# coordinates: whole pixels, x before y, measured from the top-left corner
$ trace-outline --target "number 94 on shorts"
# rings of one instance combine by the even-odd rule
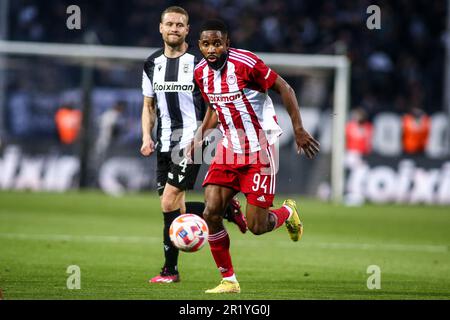
[[[262,208],[268,208],[272,206],[275,194],[276,176],[276,171],[271,167],[271,163],[265,164],[258,163],[248,164],[222,164],[213,162],[209,168],[203,184],[204,187],[209,184],[225,186],[226,187],[232,188],[238,192],[245,194],[248,203]]]

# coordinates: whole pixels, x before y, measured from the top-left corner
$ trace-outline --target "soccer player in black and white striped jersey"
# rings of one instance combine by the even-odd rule
[[[202,97],[193,77],[194,66],[202,59],[200,53],[195,51],[196,46],[191,49],[185,39],[189,31],[188,14],[182,7],[172,6],[163,11],[161,15],[160,30],[165,46],[146,59],[144,66],[142,88],[144,98],[142,116],[143,144],[140,151],[142,155],[149,156],[156,151],[157,157],[157,186],[164,218],[164,226],[163,237],[165,262],[160,274],[150,279],[151,283],[165,283],[176,282],[180,280],[177,263],[179,250],[170,242],[169,228],[173,220],[181,214],[186,213],[193,213],[202,216],[204,209],[204,203],[198,202],[185,202],[185,191],[193,188],[201,165],[189,163],[187,159],[177,160],[172,157],[173,149],[182,150],[193,140],[196,129],[203,119],[206,109]],[[248,229],[238,201],[233,198],[224,214],[228,220],[237,224],[243,233]],[[155,124],[158,117],[157,134],[157,142],[153,140],[151,134]]]

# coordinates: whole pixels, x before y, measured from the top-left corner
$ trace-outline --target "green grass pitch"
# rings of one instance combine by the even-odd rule
[[[305,228],[304,238],[297,243],[291,242],[284,227],[265,235],[240,234],[235,225],[226,223],[231,239],[231,252],[236,273],[241,286],[242,294],[213,296],[202,293],[220,282],[220,278],[207,245],[198,253],[180,253],[181,283],[149,285],[148,278],[158,273],[162,263],[163,251],[161,242],[162,220],[158,199],[154,193],[131,195],[120,198],[111,197],[97,192],[77,192],[64,194],[0,192],[0,285],[5,299],[268,299],[450,299],[450,211],[448,207],[406,206],[395,205],[381,206],[346,207],[297,198]],[[78,265],[81,271],[81,290],[68,290],[66,284],[69,265]],[[366,272],[369,265],[378,265],[381,272],[381,288],[368,290],[367,281],[371,274]],[[188,199],[202,199],[202,194],[189,194]],[[275,205],[281,204],[283,197],[278,196]]]

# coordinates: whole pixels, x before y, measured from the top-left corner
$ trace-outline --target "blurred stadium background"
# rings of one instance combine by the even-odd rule
[[[0,0],[0,191],[0,238],[8,266],[24,263],[7,245],[21,238],[34,243],[40,238],[27,233],[44,234],[75,233],[121,235],[123,230],[106,227],[107,214],[92,223],[100,228],[67,229],[65,224],[84,210],[92,211],[80,203],[85,199],[98,212],[111,210],[114,220],[122,208],[137,220],[130,228],[145,237],[145,230],[137,228],[139,219],[146,219],[143,199],[148,198],[150,211],[155,211],[151,222],[158,231],[160,219],[155,187],[155,157],[140,157],[142,96],[140,87],[144,59],[163,44],[158,29],[160,14],[169,5],[181,5],[189,12],[191,29],[188,41],[195,46],[200,23],[206,18],[221,17],[230,25],[232,46],[251,50],[275,59],[275,64],[297,92],[305,125],[321,141],[322,151],[318,159],[310,160],[296,155],[288,116],[279,99],[275,99],[278,117],[285,132],[280,141],[280,168],[277,181],[277,192],[310,198],[304,205],[320,216],[315,218],[305,213],[315,226],[335,220],[334,212],[343,215],[337,230],[323,226],[316,234],[319,248],[331,250],[325,243],[344,242],[339,250],[356,249],[349,257],[362,257],[366,252],[355,244],[362,240],[349,234],[368,232],[367,242],[376,247],[379,242],[387,242],[386,251],[397,254],[412,251],[420,255],[433,255],[434,265],[416,269],[418,278],[423,272],[434,273],[434,284],[424,290],[419,284],[410,297],[449,297],[448,252],[449,238],[443,230],[450,225],[450,216],[446,216],[450,199],[450,65],[449,6],[447,1],[374,1],[362,0],[328,1],[205,0],[195,1],[130,0],[126,1]],[[327,56],[344,57],[350,63],[349,98],[338,90],[335,69],[318,67],[291,69],[282,67],[283,61],[276,61],[277,54],[299,54],[311,57]],[[16,297],[36,297],[40,291],[26,292],[17,289],[20,281],[1,269],[0,274]],[[74,4],[81,8],[81,30],[70,30],[66,27],[67,7]],[[381,7],[381,29],[370,30],[365,23],[371,14],[366,11],[371,4]],[[77,44],[70,56],[37,54],[39,48],[49,48],[48,44],[58,45],[61,52],[68,49],[62,45]],[[39,215],[49,209],[48,221],[56,221],[58,209],[70,220],[49,226],[36,222],[32,210]],[[128,51],[128,58],[106,57],[117,47]],[[332,191],[340,193],[336,198],[352,208],[327,204],[333,197]],[[333,170],[342,171],[343,179],[333,190]],[[91,58],[78,56],[78,52],[89,50],[85,45],[96,45]],[[300,293],[292,297],[339,298],[339,294],[329,296]],[[386,233],[372,225],[379,222],[394,223]],[[198,178],[195,197],[201,198],[201,182],[206,166]],[[347,112],[336,114],[336,95]],[[96,201],[90,193],[74,195],[80,189],[96,190]],[[399,285],[396,289],[399,293],[385,296],[399,298],[406,287]],[[345,156],[332,148],[335,144],[346,148]],[[358,231],[359,218],[366,219],[367,226]],[[118,200],[103,195],[121,196],[125,204],[120,207]],[[43,241],[73,241],[44,236]],[[383,212],[380,216],[374,204],[399,204],[379,207]],[[143,238],[130,243],[143,245],[149,239]],[[332,168],[333,155],[338,161],[339,168]],[[324,280],[316,289],[327,288],[328,282]],[[27,191],[42,195],[41,202]],[[116,208],[98,203],[109,202],[117,204]],[[40,229],[33,229],[28,221],[34,221]],[[51,210],[53,200],[58,202],[57,210]],[[52,258],[66,262],[56,252]],[[352,258],[341,269],[351,268]],[[311,254],[317,248],[309,241]],[[389,256],[379,248],[379,257]],[[320,262],[310,259],[309,267]],[[428,222],[426,233],[420,227]],[[155,245],[154,254],[159,254],[159,246]],[[393,274],[403,274],[394,268]],[[51,297],[50,290],[43,297]],[[106,293],[99,289],[99,297]]]

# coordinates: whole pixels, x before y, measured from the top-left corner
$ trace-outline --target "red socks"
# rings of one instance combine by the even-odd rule
[[[230,239],[228,234],[225,229],[214,234],[210,234],[208,237],[208,241],[210,245],[211,252],[218,268],[223,278],[232,277],[234,274],[231,258],[229,250],[230,246]],[[278,209],[271,210],[269,214],[273,216],[275,220],[275,225],[274,229],[279,227],[289,218],[290,212],[288,208],[283,206]]]
[[[230,242],[229,235],[225,229],[215,234],[210,234],[208,238],[209,243],[212,254],[218,268],[221,273],[222,277],[230,277],[234,275],[234,272],[232,264],[231,257],[229,251],[230,246]]]
[[[285,206],[281,206],[279,209],[275,209],[270,211],[269,214],[273,216],[275,220],[275,225],[273,230],[277,229],[279,227],[289,218],[290,212]]]

